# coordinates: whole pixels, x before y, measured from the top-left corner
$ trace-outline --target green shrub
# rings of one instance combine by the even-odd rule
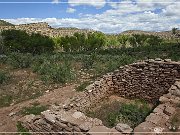
[[[149,113],[150,112],[150,108],[145,104],[141,104],[143,105],[141,106],[138,104],[122,104],[122,105],[119,111],[118,119],[121,121],[121,120],[126,122],[130,124],[130,125],[134,127],[144,121],[144,120]]]
[[[4,50],[1,51],[6,52],[4,51],[14,52],[29,53],[38,54],[46,52],[52,52],[54,49],[54,43],[52,39],[47,36],[44,36],[39,34],[33,33],[30,35],[28,35],[25,31],[17,30],[3,30],[1,34],[3,38]]]
[[[36,68],[36,72],[40,74],[41,75],[43,76],[41,78],[45,81],[49,81],[50,83],[50,81],[58,83],[63,83],[63,84],[70,81],[74,79],[75,75],[72,69],[71,70],[71,65],[68,63],[67,62],[63,63],[56,63],[48,61],[47,61],[43,62],[43,63],[36,66],[34,66],[34,71]]]
[[[87,86],[91,84],[90,83],[89,81],[86,81],[82,83],[76,88],[76,91],[84,91]]]
[[[9,78],[9,77],[8,73],[5,72],[0,70],[0,84],[2,84],[2,83],[7,81]]]
[[[42,112],[48,109],[48,107],[43,105],[37,104],[32,104],[34,105],[30,107],[26,107],[22,108],[21,113],[21,114],[26,115],[32,114],[36,115],[40,115],[41,113]]]
[[[20,53],[10,53],[12,54],[8,55],[7,62],[6,63],[10,65],[14,68],[26,68],[30,67],[31,63],[32,63],[33,59],[32,55],[28,53],[24,54]]]
[[[16,124],[18,134],[21,135],[30,135],[32,134],[28,133],[29,132],[28,129],[24,128],[21,123],[22,122],[17,122],[17,126]]]
[[[149,104],[140,101],[133,103],[125,103],[117,102],[118,101],[102,105],[101,107],[94,111],[86,111],[86,112],[88,116],[97,118],[101,119],[104,125],[109,127],[113,127],[118,123],[126,123],[130,125],[131,127],[135,127],[136,126],[142,122],[143,122],[146,117],[150,113],[151,109],[148,105]]]
[[[13,97],[10,95],[2,95],[0,98],[0,104],[1,102],[0,107],[2,107],[9,106],[12,102],[13,101]]]
[[[81,66],[85,69],[89,69],[92,68],[94,63],[97,59],[97,55],[94,53],[90,54],[92,55],[87,55],[83,57],[82,62],[83,65]]]

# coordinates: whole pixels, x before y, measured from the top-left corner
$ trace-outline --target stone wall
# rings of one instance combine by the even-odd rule
[[[178,129],[172,129],[175,128],[179,128],[177,127],[172,127],[171,123],[171,119],[176,112],[177,108],[177,104],[178,106],[180,103],[180,80],[176,80],[176,82],[172,85],[168,91],[168,93],[161,96],[159,100],[160,102],[160,103],[153,111],[150,115],[146,117],[145,122],[144,122],[140,124],[136,127],[135,126],[134,132],[143,132],[140,134],[145,135],[152,135],[149,133],[142,133],[145,132],[168,132],[171,130],[178,130]],[[138,135],[138,133],[135,133],[135,135]],[[174,133],[169,133],[172,134]]]
[[[124,97],[133,99],[136,98],[144,99],[150,102],[156,102],[159,98],[159,97],[168,92],[168,90],[175,81],[176,78],[180,78],[180,63],[178,62],[172,62],[168,60],[163,61],[159,59],[155,59],[157,60],[149,60],[132,64],[127,66],[123,67],[115,72],[114,72],[113,76],[114,90],[115,94]]]
[[[29,115],[25,117],[21,120],[24,126],[25,127],[34,132],[60,132],[68,134],[69,132],[73,133],[94,135],[99,133],[96,132],[107,132],[102,135],[111,134],[116,134],[120,135],[124,132],[132,132],[132,129],[125,124],[120,124],[113,128],[108,128],[103,125],[101,120],[87,117],[82,112],[88,108],[93,106],[99,103],[102,99],[114,94],[127,98],[139,98],[144,99],[152,103],[160,98],[161,103],[146,119],[146,121],[141,124],[134,129],[138,132],[146,130],[149,131],[154,132],[154,128],[162,123],[165,125],[171,116],[174,114],[175,110],[174,106],[172,104],[180,104],[180,81],[177,81],[180,76],[180,62],[173,62],[168,59],[164,60],[158,59],[155,60],[151,60],[143,61],[124,66],[113,72],[105,75],[100,79],[96,81],[92,84],[86,87],[86,91],[80,93],[76,96],[61,106],[55,107],[55,109],[45,111],[39,116]],[[144,130],[139,129],[144,128]],[[151,130],[148,129],[151,127]]]
[[[175,81],[176,78],[180,78],[180,62],[173,62],[169,59],[165,60],[157,59],[155,60],[151,60],[143,61],[135,63],[121,67],[113,72],[103,76],[104,77],[100,79],[87,87],[86,86],[86,91],[81,93],[72,99],[69,104],[65,105],[65,109],[69,109],[73,108],[82,111],[96,104],[102,100],[102,99],[114,94],[119,96],[122,97],[133,99],[143,99],[152,103],[154,103],[158,101],[159,97],[168,92],[168,90]]]
[[[60,134],[67,134],[65,135],[74,134],[80,135],[87,134],[85,135],[89,134],[90,135],[97,134],[97,132],[107,132],[107,135],[109,134],[114,135],[113,132],[120,133],[117,135],[121,135],[122,134],[115,129],[116,128],[111,128],[111,129],[104,126],[103,127],[102,121],[96,118],[91,118],[86,116],[82,113],[74,110],[68,111],[61,110],[59,111],[52,111],[49,110],[42,112],[41,116],[29,115],[25,116],[22,120],[21,118],[22,124],[25,128],[29,129],[30,132],[42,132],[39,134],[44,135],[51,134],[55,135]]]
[[[0,26],[0,31],[5,30],[13,29],[18,30],[23,30],[27,32],[28,34],[35,33],[40,33],[40,34],[52,37],[65,36],[67,35],[70,36],[77,32],[80,33],[84,33],[86,34],[90,32],[94,32],[93,30],[85,29],[76,29],[68,28],[70,29],[66,28],[62,29],[58,28],[52,28],[52,27],[47,24],[49,23],[41,22],[40,23],[36,23],[24,24],[12,26]]]

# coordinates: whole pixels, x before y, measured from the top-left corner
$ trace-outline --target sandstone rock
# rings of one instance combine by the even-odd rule
[[[162,59],[160,58],[155,58],[155,61],[162,61]]]
[[[118,131],[114,128],[111,128],[110,131],[109,135],[124,135],[122,133]]]
[[[55,115],[56,114],[52,114],[48,109],[47,111],[41,112],[41,113],[45,119],[49,121],[50,122],[55,123],[55,118],[56,120]]]
[[[96,118],[94,118],[93,121],[93,125],[98,126],[102,126],[103,124],[101,120]]]
[[[81,112],[75,112],[71,115],[75,118],[78,119],[83,117],[84,119],[85,117],[85,115]]]
[[[176,81],[175,83],[175,87],[176,85],[179,90],[180,88],[180,81]]]
[[[165,103],[170,101],[169,98],[162,96],[159,98],[159,100],[161,103]]]
[[[12,117],[13,116],[17,113],[13,112],[11,112],[8,116]]]
[[[164,113],[170,116],[170,115],[174,114],[176,109],[174,107],[168,106],[167,106],[164,111]]]
[[[33,114],[28,115],[24,116],[22,122],[26,122],[30,123],[35,117],[35,115]]]
[[[168,118],[161,114],[157,114],[151,113],[150,115],[146,117],[146,121],[149,122],[150,122],[156,125],[161,125],[166,123],[168,119]]]
[[[110,130],[110,129],[104,126],[96,126],[92,128],[88,131],[88,133],[86,134],[91,135],[109,135],[111,131]]]
[[[164,59],[164,62],[171,62],[171,59]]]
[[[121,123],[118,123],[115,127],[116,130],[123,133],[131,133],[133,130],[129,125]]]
[[[148,122],[144,122],[138,125],[138,126],[134,128],[134,135],[152,135],[152,133],[147,133],[150,132],[154,132],[154,128],[157,127],[155,124]]]
[[[84,122],[83,124],[79,125],[79,128],[82,130],[87,132],[88,131],[93,127],[93,123],[91,122]]]

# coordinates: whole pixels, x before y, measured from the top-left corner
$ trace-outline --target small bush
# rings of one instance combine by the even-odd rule
[[[21,123],[22,122],[17,122],[17,126],[16,124],[18,134],[21,135],[30,135],[32,134],[28,133],[29,132],[28,129],[24,128]]]
[[[86,81],[82,83],[76,88],[76,91],[84,91],[87,86],[91,84],[90,83],[89,81]]]
[[[47,81],[51,82],[52,80],[52,82],[61,83],[63,84],[70,81],[74,79],[75,75],[71,68],[70,64],[65,62],[61,64],[48,61],[44,62],[42,64],[38,64],[37,66],[33,66],[35,67],[33,68],[37,70],[35,71],[41,75],[43,76],[41,77],[43,81]]]
[[[1,102],[0,107],[2,107],[9,106],[12,102],[13,101],[13,97],[10,95],[4,95],[0,97],[0,104]]]
[[[31,63],[32,63],[33,59],[32,55],[27,53],[28,54],[16,53],[10,53],[12,54],[8,55],[7,62],[7,64],[11,65],[13,68],[26,68],[30,67]]]
[[[48,52],[52,52],[54,49],[54,43],[52,39],[47,36],[45,36],[35,33],[30,34],[32,35],[27,34],[25,31],[17,30],[3,30],[1,34],[3,38],[4,48],[4,53],[5,51],[14,52],[29,53],[38,54]]]
[[[88,56],[84,56],[82,60],[82,64],[84,65],[82,65],[84,69],[91,69],[92,68],[94,63],[97,59],[97,55],[94,53]]]
[[[49,107],[38,104],[33,104],[33,106],[31,107],[25,107],[21,110],[21,114],[26,115],[32,114],[36,115],[40,115],[41,113],[42,112],[48,109],[48,108]]]
[[[87,115],[93,117],[101,119],[103,122],[103,124],[109,127],[113,127],[118,123],[126,123],[130,125],[131,127],[135,127],[136,126],[142,122],[143,122],[146,117],[150,112],[151,110],[149,106],[145,103],[140,102],[140,101],[133,103],[121,103],[116,101],[109,104],[105,104],[98,109],[94,112],[90,111],[87,111]]]
[[[142,104],[141,106],[137,104],[122,104],[121,109],[120,107],[118,118],[120,122],[121,120],[125,122],[125,123],[129,123],[130,125],[134,127],[139,124],[143,121],[144,121],[144,120],[149,113],[150,112],[150,108],[145,104]]]
[[[9,77],[8,73],[5,72],[0,70],[0,84],[4,83],[5,82],[9,79]]]

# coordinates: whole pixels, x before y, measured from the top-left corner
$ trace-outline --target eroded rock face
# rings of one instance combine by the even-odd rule
[[[64,36],[69,35],[67,36],[72,36],[73,34],[77,32],[80,33],[84,33],[86,34],[90,32],[94,32],[94,30],[84,29],[77,29],[65,28],[59,29],[53,28],[48,25],[48,23],[42,22],[38,23],[33,23],[27,24],[23,24],[12,26],[0,26],[0,31],[5,30],[10,30],[14,29],[17,30],[21,30],[25,31],[29,34],[34,33],[40,33],[40,34],[52,37]]]

